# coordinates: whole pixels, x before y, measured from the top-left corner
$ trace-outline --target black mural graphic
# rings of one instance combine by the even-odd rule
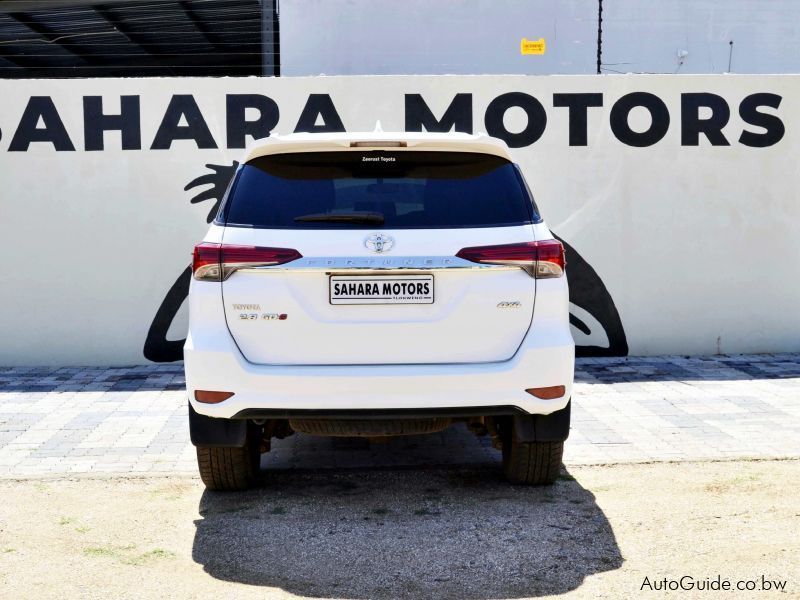
[[[183,360],[183,346],[186,340],[168,340],[167,336],[170,326],[183,303],[188,296],[191,274],[191,266],[188,266],[178,277],[170,288],[158,309],[149,329],[144,345],[143,352],[145,358],[154,362],[170,362]]]
[[[239,164],[238,161],[234,161],[230,166],[223,165],[205,164],[206,168],[210,169],[213,173],[207,173],[196,178],[185,186],[184,191],[203,186],[210,185],[210,187],[194,196],[190,201],[193,204],[213,199],[215,200],[207,216],[207,223],[211,223],[216,215],[225,192]]]
[[[570,290],[570,322],[576,331],[576,356],[624,356],[629,353],[625,332],[618,312],[611,296],[597,272],[583,258],[576,250],[560,237],[556,236],[564,245],[568,267],[567,274]],[[154,362],[170,362],[182,360],[185,339],[169,340],[167,334],[174,319],[188,295],[192,267],[187,267],[177,278],[170,288],[158,309],[149,329],[143,351],[145,358]],[[212,221],[239,163],[235,161],[230,165],[205,165],[211,172],[198,176],[185,186],[184,191],[209,186],[191,198],[191,204],[214,200],[207,217],[207,223]]]
[[[578,252],[563,239],[555,235],[564,245],[566,256],[570,303],[579,308],[581,315],[571,306],[570,315],[570,324],[589,340],[594,340],[605,337],[608,345],[600,345],[582,342],[580,338],[576,339],[576,355],[581,356],[627,356],[628,352],[627,340],[619,314],[611,296],[599,275]]]

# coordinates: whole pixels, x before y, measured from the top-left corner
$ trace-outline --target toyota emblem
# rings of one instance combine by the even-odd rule
[[[393,237],[382,233],[375,233],[367,237],[364,242],[365,247],[372,252],[377,253],[381,253],[389,251],[394,247],[395,241]]]

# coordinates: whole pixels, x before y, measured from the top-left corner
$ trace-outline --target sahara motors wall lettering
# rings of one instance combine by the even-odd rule
[[[245,145],[254,139],[296,131],[370,131],[379,120],[384,130],[485,132],[506,140],[527,177],[548,224],[567,247],[572,329],[580,355],[793,351],[800,349],[800,284],[795,276],[800,250],[791,225],[800,218],[797,127],[800,76],[780,76],[614,76],[604,77],[440,76],[0,81],[0,165],[6,248],[0,304],[0,364],[126,364],[180,360],[185,335],[189,253],[214,214]]]

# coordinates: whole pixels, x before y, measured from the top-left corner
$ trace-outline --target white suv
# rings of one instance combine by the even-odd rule
[[[437,432],[460,420],[478,435],[490,435],[502,452],[505,475],[514,483],[548,484],[557,478],[568,433],[575,350],[569,327],[568,295],[563,246],[545,226],[521,173],[502,141],[482,135],[409,133],[296,134],[270,138],[249,149],[203,242],[195,247],[189,300],[190,328],[184,351],[192,444],[196,445],[200,474],[208,489],[244,489],[257,481],[261,453],[270,450],[270,440],[299,432],[313,435],[378,437]]]

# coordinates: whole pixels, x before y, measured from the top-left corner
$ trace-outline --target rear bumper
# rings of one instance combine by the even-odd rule
[[[244,359],[226,329],[214,332],[205,327],[200,335],[190,330],[185,349],[186,382],[191,404],[198,414],[220,418],[276,418],[299,411],[355,411],[363,415],[394,410],[411,412],[415,409],[463,409],[465,414],[486,414],[489,409],[502,410],[505,415],[514,410],[530,414],[548,414],[565,407],[571,396],[574,368],[574,346],[566,319],[548,323],[537,323],[535,316],[532,328],[517,352],[510,360],[492,363],[413,365],[291,366],[254,365]],[[234,396],[218,404],[200,404],[193,398],[196,389],[233,392]],[[525,392],[526,388],[565,385],[565,396],[552,400],[541,400]]]

